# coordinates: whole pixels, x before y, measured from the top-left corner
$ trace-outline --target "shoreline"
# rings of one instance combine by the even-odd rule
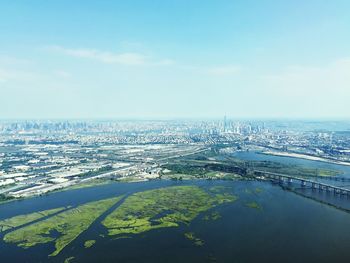
[[[328,163],[339,165],[350,166],[350,162],[338,161],[321,157],[314,156],[305,154],[294,153],[284,152],[264,151],[263,150],[262,154],[278,156],[282,157],[286,157],[302,159],[314,161],[318,161]]]
[[[158,178],[160,179],[144,180],[140,179],[136,180],[125,181],[113,180],[102,180],[102,181],[85,184],[86,183],[78,184],[77,184],[63,188],[57,189],[43,193],[44,194],[35,194],[28,196],[15,197],[11,199],[7,200],[0,201],[0,206],[8,203],[25,200],[38,197],[43,197],[48,195],[57,193],[61,192],[78,190],[93,187],[103,186],[108,184],[117,183],[126,183],[128,184],[144,182],[144,183],[156,180],[169,181],[173,181],[170,179],[164,179]],[[182,181],[186,181],[190,180],[199,181],[201,180],[208,181],[208,179],[204,179],[192,178],[194,179],[190,179],[180,180]],[[247,181],[251,180],[247,178],[234,178],[236,179],[232,179],[232,181],[241,180],[249,180]],[[211,180],[220,181],[228,181],[220,178],[216,178],[218,179],[213,179]]]

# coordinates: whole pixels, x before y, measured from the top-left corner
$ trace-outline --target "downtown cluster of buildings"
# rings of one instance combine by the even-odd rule
[[[131,176],[139,180],[146,180],[158,178],[160,171],[160,164],[170,158],[192,154],[215,145],[220,145],[235,150],[261,149],[259,150],[310,155],[335,161],[350,162],[350,130],[336,131],[322,129],[306,130],[294,129],[278,122],[265,123],[260,121],[254,122],[232,121],[224,118],[224,120],[202,121],[91,121],[6,121],[0,122],[0,193],[17,197],[43,193],[101,177],[109,177],[126,179]]]

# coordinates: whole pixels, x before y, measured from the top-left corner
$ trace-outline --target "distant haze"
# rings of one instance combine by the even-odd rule
[[[0,119],[36,118],[153,118],[221,118],[225,115],[234,118],[316,118],[320,119],[349,118],[350,80],[350,1],[301,0],[289,1],[270,0],[212,1],[189,0],[169,1],[160,0],[152,1],[30,1],[5,0],[0,4]]]

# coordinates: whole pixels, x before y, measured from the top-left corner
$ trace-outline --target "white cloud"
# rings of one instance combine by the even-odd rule
[[[131,65],[169,65],[174,63],[174,61],[167,59],[159,60],[155,60],[148,56],[138,53],[114,53],[92,49],[78,48],[80,49],[72,49],[66,48],[59,46],[50,46],[49,49],[58,52],[71,56],[76,57],[85,58],[95,60],[104,63],[114,64]]]

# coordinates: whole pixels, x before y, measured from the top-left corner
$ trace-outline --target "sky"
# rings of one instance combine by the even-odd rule
[[[269,0],[138,0],[122,1],[62,0],[58,1],[35,0],[31,1],[0,0],[0,119],[50,119],[61,118],[74,119],[81,118],[128,119],[221,118],[225,115],[231,118],[303,118],[348,119],[350,114],[350,0],[295,0],[291,1]]]

